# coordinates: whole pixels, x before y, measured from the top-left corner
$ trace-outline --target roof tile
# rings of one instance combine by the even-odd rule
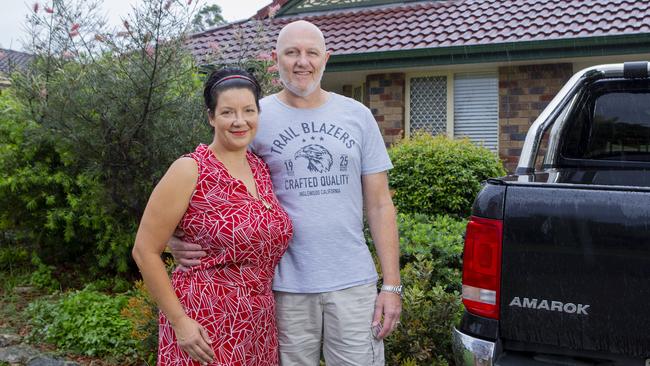
[[[566,39],[613,35],[650,33],[650,25],[644,20],[650,18],[650,1],[616,0],[449,0],[445,1],[426,1],[404,4],[396,4],[367,8],[356,8],[292,16],[284,16],[271,20],[263,20],[268,27],[269,33],[266,40],[256,52],[270,51],[281,27],[296,19],[305,19],[320,27],[325,36],[332,54],[353,54],[382,51],[459,46],[483,45],[504,42],[520,42],[550,39]],[[189,49],[200,59],[206,56],[211,50],[209,43],[218,42],[225,60],[232,61],[236,56],[235,28],[241,28],[248,43],[254,38],[256,24],[259,20],[252,19],[247,21],[226,25],[193,35],[188,42]],[[262,8],[258,14],[264,13]]]
[[[8,74],[16,70],[24,70],[31,62],[34,57],[34,55],[23,52],[0,48],[0,73]]]

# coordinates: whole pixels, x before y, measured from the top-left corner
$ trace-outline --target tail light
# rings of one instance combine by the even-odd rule
[[[489,219],[472,216],[467,226],[463,262],[463,273],[462,294],[463,302],[468,312],[481,316],[495,319],[499,318],[499,305],[503,222],[499,220]]]

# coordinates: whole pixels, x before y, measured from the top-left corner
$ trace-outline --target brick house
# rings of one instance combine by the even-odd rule
[[[217,44],[226,59],[237,57],[232,47],[237,33],[252,39],[259,22],[266,24],[268,32],[257,52],[269,52],[280,28],[291,21],[305,19],[319,26],[332,53],[323,80],[323,88],[360,100],[371,109],[388,144],[419,130],[456,137],[464,136],[495,151],[510,172],[514,170],[528,127],[569,77],[582,68],[599,64],[650,59],[650,1],[618,0],[462,0],[440,1],[344,0],[276,0],[251,19],[215,28],[192,36],[187,45],[199,61]],[[268,13],[278,11],[274,19],[268,19]]]

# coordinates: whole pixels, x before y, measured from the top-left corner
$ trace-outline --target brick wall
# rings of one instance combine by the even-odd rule
[[[405,81],[405,75],[402,73],[392,73],[388,74],[380,74],[368,75],[366,81],[365,103],[371,110],[375,118],[379,125],[382,135],[387,146],[395,142],[404,136],[404,111],[405,103],[404,99]]]
[[[529,127],[550,101],[573,74],[572,64],[567,63],[559,64],[531,65],[520,66],[499,67],[499,155],[509,173],[514,171]],[[545,145],[543,145],[541,151],[545,151]]]

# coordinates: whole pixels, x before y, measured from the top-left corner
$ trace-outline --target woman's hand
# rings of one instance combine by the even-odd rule
[[[211,341],[206,331],[199,323],[187,316],[185,316],[173,326],[174,331],[179,345],[183,351],[190,355],[195,360],[203,364],[207,364],[213,362],[215,355],[211,347]]]

